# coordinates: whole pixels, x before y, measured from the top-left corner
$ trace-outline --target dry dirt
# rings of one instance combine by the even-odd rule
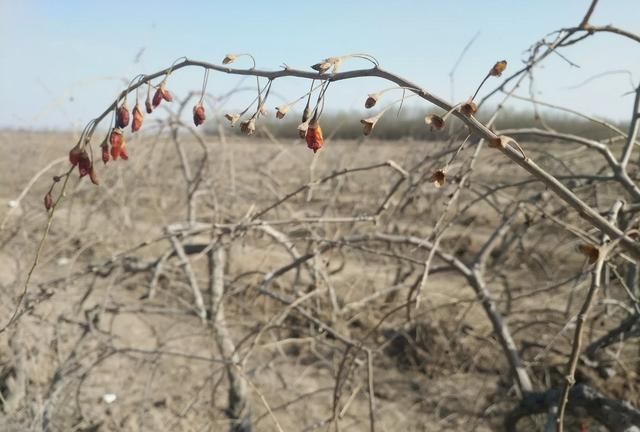
[[[153,299],[147,298],[155,261],[172,247],[162,236],[166,225],[187,221],[186,188],[177,148],[166,132],[129,139],[130,161],[99,165],[99,188],[73,173],[65,199],[61,203],[27,295],[27,310],[15,325],[0,336],[0,394],[7,400],[0,418],[0,430],[191,431],[227,430],[227,378],[210,328],[196,316],[192,289],[177,258],[169,258]],[[419,308],[405,306],[410,287],[420,281],[428,251],[423,248],[377,241],[343,245],[316,256],[308,264],[277,279],[268,288],[290,299],[312,292],[301,306],[343,335],[356,340],[368,334],[367,344],[373,351],[376,431],[500,430],[504,415],[518,400],[508,365],[480,304],[464,279],[436,258]],[[206,137],[206,175],[198,190],[197,222],[235,225],[306,183],[342,169],[369,166],[391,160],[406,170],[423,161],[400,187],[377,222],[289,221],[304,218],[342,218],[374,214],[401,175],[389,166],[344,175],[306,189],[261,217],[290,238],[302,255],[346,237],[380,232],[428,239],[474,150],[467,147],[449,168],[449,183],[438,189],[428,180],[432,172],[443,167],[449,156],[433,157],[449,146],[415,141],[380,142],[370,140],[328,143],[315,157],[300,141],[279,142],[262,137],[246,139]],[[571,331],[565,326],[579,306],[587,284],[585,260],[576,250],[577,239],[540,214],[564,216],[561,206],[534,182],[498,190],[483,201],[477,198],[492,187],[525,181],[529,178],[492,149],[482,149],[470,181],[446,215],[453,223],[441,240],[441,248],[466,262],[477,253],[499,224],[506,208],[515,200],[534,203],[519,215],[513,229],[490,259],[487,285],[510,327],[538,390],[558,384],[569,351]],[[246,357],[243,373],[248,382],[255,431],[329,430],[337,376],[346,346],[292,310],[257,291],[265,275],[291,262],[290,252],[257,228],[234,236],[217,230],[185,239],[184,244],[207,244],[221,239],[228,251],[225,273],[225,314],[239,353]],[[68,151],[75,139],[71,134],[0,131],[0,224],[0,315],[3,324],[11,314],[47,222],[42,200],[53,174],[61,174],[67,167],[66,159],[40,177],[15,209],[9,207],[36,172]],[[366,356],[359,354],[342,388],[337,423],[342,431],[368,431],[370,427]],[[610,396],[637,400],[638,350],[628,346],[616,353],[615,378],[604,380],[588,369],[582,378]],[[562,172],[556,157],[565,155],[573,169],[590,171],[594,157],[564,146],[529,145],[526,151],[552,171]],[[599,304],[588,336],[592,341],[612,326],[619,311]],[[188,255],[208,306],[206,253]],[[180,143],[194,172],[203,154],[197,142],[186,135]],[[585,192],[585,199],[604,210],[612,200],[605,185]],[[523,422],[523,430],[540,430],[544,417]],[[86,271],[129,249],[113,266]],[[571,214],[564,219],[581,226]]]

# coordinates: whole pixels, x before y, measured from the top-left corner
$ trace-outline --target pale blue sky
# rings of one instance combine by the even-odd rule
[[[552,30],[578,23],[591,0],[492,0],[424,1],[326,0],[321,2],[299,1],[157,1],[0,0],[0,127],[69,129],[80,127],[108,105],[125,80],[139,73],[152,73],[182,56],[219,63],[227,52],[250,52],[256,56],[260,68],[275,69],[282,63],[302,69],[326,57],[354,52],[367,52],[377,57],[384,68],[399,74],[448,99],[450,94],[448,73],[465,44],[479,31],[480,35],[464,59],[456,77],[455,99],[467,98],[495,60],[508,59],[511,71],[521,62],[525,48]],[[537,73],[538,98],[609,118],[622,119],[629,116],[631,96],[620,97],[631,89],[628,76],[620,74],[596,80],[578,90],[567,88],[603,71],[629,69],[636,84],[640,79],[640,45],[609,35],[599,35],[562,53],[582,68],[572,68],[559,57],[552,58]],[[591,22],[595,24],[613,24],[640,33],[640,0],[601,0]],[[389,86],[385,82],[367,79],[337,85],[329,91],[328,110],[361,110],[366,94]],[[178,73],[170,86],[178,94],[199,88],[202,72],[196,69]],[[296,96],[308,84],[291,80],[275,82],[274,90],[288,98]],[[210,79],[209,92],[220,93],[239,80],[215,74]],[[241,107],[249,94],[232,101],[233,107]],[[134,58],[144,48],[138,63]]]

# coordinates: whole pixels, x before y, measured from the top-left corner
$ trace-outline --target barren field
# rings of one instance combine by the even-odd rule
[[[176,128],[173,135],[167,132],[136,137],[128,141],[129,161],[113,161],[99,169],[100,187],[72,176],[29,287],[19,322],[0,335],[0,393],[3,399],[0,430],[103,431],[215,431],[229,428],[229,383],[244,398],[236,411],[258,431],[370,430],[370,415],[379,431],[499,430],[519,399],[511,368],[483,302],[490,299],[509,330],[534,388],[541,391],[561,384],[574,328],[572,321],[589,285],[588,264],[577,248],[580,232],[592,232],[546,190],[495,150],[468,145],[447,169],[447,183],[437,188],[430,178],[436,170],[443,168],[458,144],[411,141],[330,141],[315,157],[300,140],[206,136],[200,141]],[[42,199],[53,175],[67,170],[66,154],[77,137],[65,134],[0,131],[2,181],[0,185],[0,291],[3,322],[12,314],[46,224]],[[578,366],[577,379],[609,397],[640,405],[638,344],[612,344]],[[600,162],[580,147],[555,143],[525,145],[527,154],[555,175],[577,177],[564,181],[587,202],[606,213],[617,187],[604,182],[596,186],[578,175],[595,173]],[[620,323],[626,313],[622,287],[613,279],[597,301],[584,343],[587,347]],[[577,410],[570,412],[568,430],[600,430]],[[481,292],[463,271],[480,257],[483,268]],[[521,419],[518,430],[542,430],[545,414]],[[46,171],[17,203],[22,190],[39,170],[61,156],[61,161]]]

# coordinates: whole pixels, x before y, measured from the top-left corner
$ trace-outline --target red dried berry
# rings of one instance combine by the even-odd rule
[[[78,163],[78,168],[80,177],[83,177],[89,174],[91,170],[92,166],[92,162],[87,152],[83,150],[80,155]]]
[[[173,98],[170,92],[163,86],[161,86],[161,92],[163,99],[167,101],[168,102],[172,102],[173,100]]]
[[[113,160],[117,160],[120,157],[121,149],[120,147],[112,146],[110,149],[110,154],[113,159]]]
[[[44,200],[44,205],[46,210],[50,210],[53,206],[53,199],[50,191],[45,195]]]
[[[193,109],[193,120],[196,127],[204,123],[205,119],[206,119],[205,112],[204,108],[202,104],[197,104]]]
[[[310,148],[315,153],[324,146],[324,141],[321,128],[319,124],[308,127],[305,138],[307,143],[308,148]]]
[[[140,107],[137,103],[133,110],[132,130],[132,132],[136,132],[141,128],[144,116]]]
[[[155,93],[152,100],[152,104],[153,108],[155,108],[159,106],[163,99],[162,92],[160,88],[158,88]]]
[[[154,108],[158,106],[159,106],[163,99],[168,102],[174,101],[173,100],[173,98],[170,92],[165,88],[164,83],[161,83],[159,87],[157,89],[153,97],[152,104]]]
[[[117,127],[121,128],[125,128],[129,124],[130,118],[130,114],[126,104],[125,102],[117,111],[116,114],[116,123]]]
[[[118,128],[114,128],[111,132],[109,139],[109,142],[111,146],[120,147],[122,146],[123,138],[122,130]]]
[[[72,165],[75,166],[78,164],[82,151],[79,146],[80,145],[77,145],[71,149],[69,153],[69,160]]]
[[[114,128],[111,133],[109,138],[109,142],[111,146],[110,153],[113,160],[117,160],[120,156],[122,150],[124,146],[124,140],[122,130],[118,128]],[[104,155],[103,158],[104,161]]]
[[[102,158],[103,163],[105,164],[110,160],[108,144],[107,146],[105,142],[105,144],[101,146]]]

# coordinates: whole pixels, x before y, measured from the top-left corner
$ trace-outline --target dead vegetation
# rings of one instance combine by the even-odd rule
[[[421,281],[433,226],[458,185],[454,180],[465,168],[452,169],[450,182],[438,190],[427,178],[446,159],[447,145],[415,142],[330,142],[325,152],[315,160],[301,142],[207,141],[210,156],[194,225],[184,224],[188,207],[181,183],[181,170],[172,139],[147,135],[130,144],[131,160],[125,165],[111,165],[99,190],[84,182],[77,183],[61,209],[20,324],[6,334],[8,350],[3,353],[4,396],[7,400],[5,426],[20,430],[31,423],[54,430],[139,430],[214,429],[228,423],[227,374],[211,325],[202,325],[188,273],[169,236],[174,231],[184,250],[210,320],[213,309],[207,248],[220,245],[228,254],[223,275],[226,324],[241,365],[255,430],[303,430],[331,419],[337,383],[340,388],[337,421],[349,430],[368,429],[366,354],[352,353],[344,365],[345,343],[365,343],[372,354],[376,425],[380,430],[458,429],[473,422],[479,431],[498,428],[518,397],[508,364],[477,297],[451,262],[435,257],[419,310],[406,297]],[[497,308],[508,322],[526,368],[537,389],[561,386],[564,366],[571,346],[571,321],[588,283],[588,264],[576,250],[580,240],[555,221],[585,226],[538,185],[487,150],[479,153],[472,179],[448,212],[448,228],[439,246],[463,262],[472,261],[503,221],[503,209],[521,209],[487,257],[487,284]],[[578,379],[610,397],[637,404],[637,344],[614,344],[578,367]],[[3,235],[3,286],[6,293],[17,289],[44,220],[38,191],[29,194],[21,206],[26,217],[12,214]],[[590,323],[589,341],[596,341],[631,315],[622,305],[628,301],[619,281],[613,278]],[[11,133],[3,137],[36,154],[46,139],[43,161],[67,144],[66,136]],[[247,218],[305,183],[353,168],[379,166],[374,169],[341,175],[305,190],[251,223]],[[402,175],[384,163],[391,159],[410,173],[375,224],[371,219]],[[606,209],[610,194],[601,189],[596,197],[585,183],[585,200]],[[557,156],[577,150],[562,144],[527,145],[533,155],[538,146]],[[198,161],[196,143],[186,138],[181,144]],[[594,162],[576,157],[570,167],[577,171]],[[9,410],[20,380],[26,380],[14,410]],[[502,188],[487,199],[478,199],[487,189]],[[537,430],[535,416],[525,428]],[[549,167],[553,159],[536,158]],[[13,305],[4,302],[5,315]]]
[[[542,118],[539,126],[498,131],[495,112],[482,124],[472,115],[485,99],[453,106],[413,86],[404,86],[463,120],[441,141],[375,140],[376,115],[365,127],[375,138],[324,141],[317,116],[303,120],[305,139],[278,139],[258,122],[263,138],[237,138],[218,126],[215,135],[201,136],[181,118],[197,94],[172,97],[167,119],[145,120],[144,132],[126,136],[127,163],[111,161],[100,172],[100,187],[63,174],[65,196],[41,203],[48,190],[36,175],[47,178],[65,171],[67,158],[56,159],[74,140],[91,149],[85,138],[102,132],[91,123],[80,138],[60,134],[1,132],[0,144],[16,148],[0,161],[2,172],[13,172],[0,191],[6,210],[0,216],[0,293],[3,321],[0,363],[1,429],[10,431],[221,430],[391,430],[604,430],[629,432],[640,428],[640,380],[638,258],[638,172],[634,149],[640,116],[638,87],[628,131],[594,118],[592,122],[608,132],[607,139],[557,132]],[[503,91],[504,103],[548,54],[602,31],[637,37],[611,27],[590,26],[595,0],[579,26],[562,30],[555,41],[534,45],[527,66],[506,78],[490,95]],[[251,69],[228,72],[270,78],[258,92],[255,121],[274,81],[282,75],[321,79],[316,114],[328,83],[360,74],[383,77],[401,85],[402,80],[379,68],[325,74],[343,58],[331,58],[313,66],[321,75],[287,69],[274,73]],[[164,75],[153,104],[158,105],[172,69],[203,64],[185,59],[165,71],[141,78],[124,93]],[[32,280],[26,278],[36,246],[53,220]],[[111,150],[125,148],[109,136]],[[250,120],[244,120],[243,131],[252,133]],[[120,106],[120,97],[105,114]],[[33,155],[25,168],[24,154]],[[325,133],[335,126],[324,122]]]

